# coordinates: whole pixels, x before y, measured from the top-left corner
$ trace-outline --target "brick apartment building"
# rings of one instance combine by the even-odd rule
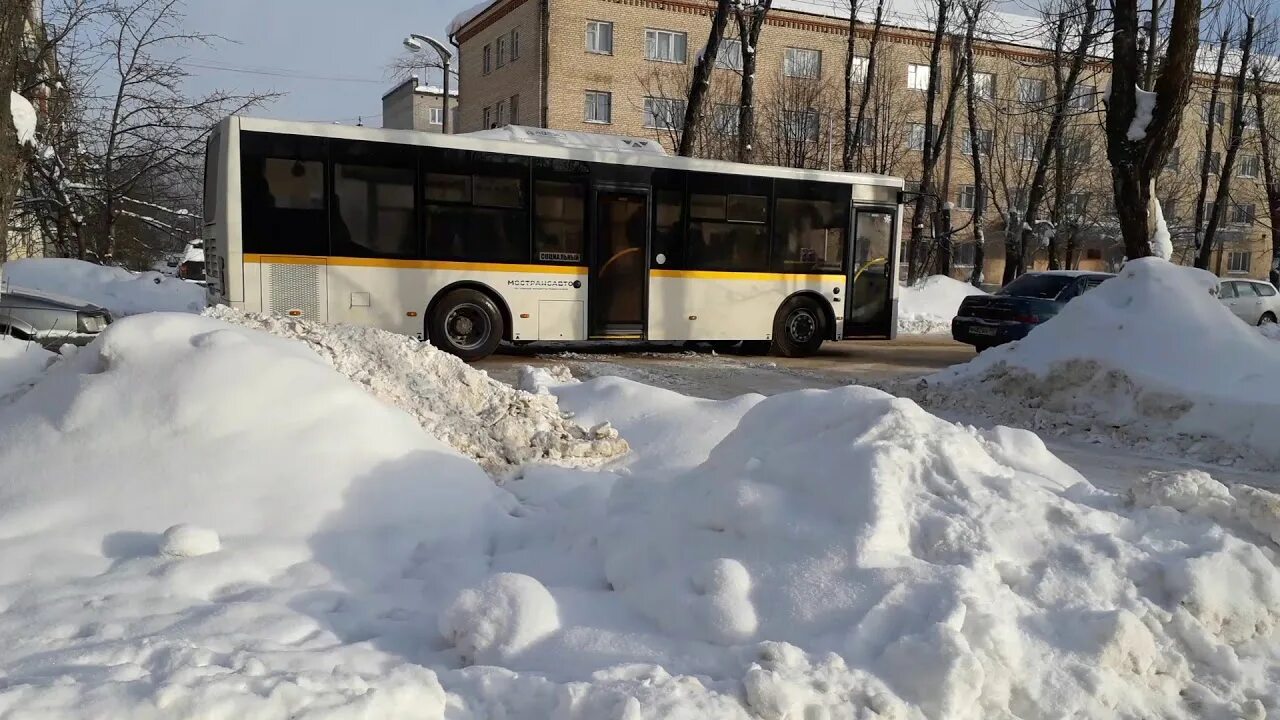
[[[440,87],[422,84],[418,77],[412,76],[388,91],[382,98],[382,127],[394,129],[408,129],[432,132],[443,132],[444,108],[444,90]],[[451,88],[449,92],[453,125],[457,125],[458,113],[457,107],[458,91]]]
[[[712,0],[497,0],[456,20],[449,35],[459,45],[461,98],[458,131],[465,132],[511,124],[656,138],[671,150],[683,112],[683,93],[710,27]],[[1034,18],[1006,15],[999,17],[1000,37],[988,36],[977,45],[975,86],[984,94],[977,136],[992,187],[990,193],[975,190],[961,95],[958,121],[938,171],[951,166],[944,199],[955,204],[956,276],[965,277],[973,257],[971,210],[981,201],[986,209],[986,279],[997,282],[1003,269],[1006,213],[1024,200],[1047,113],[1035,111],[1052,101],[1052,59],[1046,50],[1011,38],[1034,38],[1039,31]],[[757,46],[755,162],[810,167],[840,167],[848,22],[840,13],[841,0],[775,0]],[[1058,193],[1052,190],[1041,215],[1057,220],[1059,242],[1072,250],[1070,265],[1086,269],[1114,268],[1123,260],[1114,222],[1100,97],[1107,83],[1105,62],[1089,67],[1074,98]],[[918,179],[931,34],[927,20],[898,15],[887,18],[878,55],[864,149],[864,170]],[[1267,278],[1271,253],[1256,131],[1246,131],[1212,269],[1224,276]],[[1157,186],[1180,261],[1190,263],[1199,168],[1204,147],[1210,77],[1198,77],[1194,102],[1184,117],[1180,142]],[[741,52],[731,18],[713,77],[707,125],[699,135],[698,155],[730,159],[735,144]],[[865,73],[871,27],[861,23],[853,70]],[[1217,163],[1225,152],[1226,124],[1218,126],[1210,160]],[[1222,101],[1214,111],[1219,121],[1229,120],[1229,104]],[[946,49],[942,74],[946,78],[953,49]],[[1042,249],[1035,264],[1044,267],[1048,255]]]

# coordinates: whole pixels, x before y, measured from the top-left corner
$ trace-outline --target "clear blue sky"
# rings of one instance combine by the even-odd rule
[[[207,0],[188,0],[186,8],[188,29],[222,35],[233,41],[191,51],[191,67],[198,88],[222,87],[231,90],[272,90],[288,94],[255,114],[287,119],[355,121],[356,116],[364,115],[366,124],[380,126],[381,95],[393,84],[385,67],[402,49],[401,40],[410,32],[431,35],[445,42],[444,29],[455,14],[474,4],[474,0]],[[256,71],[260,74],[202,68],[197,64]],[[329,79],[304,79],[300,75]]]

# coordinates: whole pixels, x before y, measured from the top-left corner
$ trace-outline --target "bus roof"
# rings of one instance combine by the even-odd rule
[[[557,159],[738,175],[763,176],[785,179],[886,187],[900,189],[905,186],[902,178],[884,175],[780,167],[602,149],[563,147],[435,133],[412,130],[383,129],[315,122],[287,121],[233,115],[223,123],[235,123],[241,131],[263,132],[419,146],[448,148]]]

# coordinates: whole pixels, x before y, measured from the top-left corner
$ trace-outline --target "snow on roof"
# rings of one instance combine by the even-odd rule
[[[434,95],[443,95],[444,91],[441,86],[429,85],[417,85],[414,89],[414,93],[422,93]],[[459,97],[459,89],[455,86],[449,88],[449,97]]]
[[[566,147],[643,153],[666,156],[666,151],[657,141],[616,135],[558,130],[512,125],[505,127],[460,134],[460,135],[480,139],[510,141]]]
[[[462,27],[469,23],[498,1],[499,0],[482,0],[467,9],[456,15],[447,27],[446,34],[450,37],[454,36]]]

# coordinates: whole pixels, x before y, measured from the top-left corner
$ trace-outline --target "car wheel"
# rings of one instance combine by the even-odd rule
[[[796,297],[787,301],[779,310],[775,318],[773,337],[773,345],[780,355],[787,357],[802,357],[814,354],[824,341],[826,332],[824,312],[812,299],[805,297]]]
[[[493,353],[500,343],[504,333],[503,318],[492,298],[485,293],[472,289],[459,289],[451,292],[439,302],[428,321],[428,340],[438,348],[468,361],[481,359]]]
[[[1261,317],[1258,324],[1261,325],[1269,324],[1273,324],[1277,322],[1277,318],[1275,314],[1271,312],[1265,312]]]

